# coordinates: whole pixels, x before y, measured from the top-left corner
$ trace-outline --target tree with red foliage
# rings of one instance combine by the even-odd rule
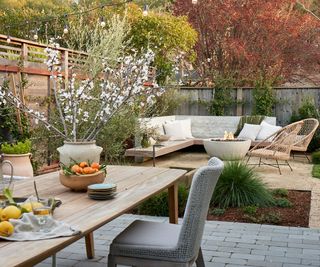
[[[217,76],[224,77],[231,77],[237,81],[236,85],[251,85],[257,80],[267,81],[273,84],[289,80],[297,75],[302,75],[319,72],[320,66],[320,21],[308,13],[299,8],[295,0],[202,0],[198,0],[197,4],[193,5],[190,0],[176,0],[174,7],[175,14],[188,16],[190,22],[200,35],[196,46],[197,58],[197,68],[202,78],[209,78],[213,81]]]

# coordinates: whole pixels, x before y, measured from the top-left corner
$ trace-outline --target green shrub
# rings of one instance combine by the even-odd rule
[[[28,139],[23,142],[19,142],[15,144],[11,144],[5,143],[1,145],[1,149],[2,153],[7,154],[23,154],[30,153],[31,151],[31,141]]]
[[[293,205],[288,199],[284,198],[277,198],[275,199],[274,200],[274,205],[280,207],[285,208],[292,207]]]
[[[298,112],[294,112],[292,115],[291,119],[291,123],[294,122],[305,119],[310,118],[320,119],[320,116],[319,111],[315,105],[314,100],[310,97],[306,97],[308,98],[303,99],[302,103],[298,110]],[[314,135],[308,147],[308,152],[312,152],[320,148],[320,130],[318,129]]]
[[[312,155],[312,163],[316,164],[320,164],[320,151],[315,151],[317,152],[313,152]]]
[[[224,209],[218,208],[216,208],[212,210],[211,215],[213,215],[220,216],[224,214],[226,210]]]
[[[247,166],[241,162],[234,161],[227,163],[219,179],[213,194],[212,200],[213,204],[217,205],[222,208],[231,207],[240,207],[253,205],[260,206],[269,206],[273,201],[272,195],[265,185],[257,175],[255,171]]]
[[[281,220],[281,216],[279,212],[271,212],[267,213],[263,215],[262,215],[261,219],[261,223],[280,224],[278,223],[280,223],[282,219]]]
[[[253,223],[263,224],[264,223],[275,224],[279,224],[281,221],[281,216],[279,212],[269,212],[267,213],[262,215],[257,217],[257,216],[250,215],[246,214],[243,216],[243,218]]]
[[[314,165],[313,164],[312,175],[312,176],[316,178],[320,178],[320,165],[318,164]]]
[[[242,210],[245,214],[251,215],[255,215],[257,211],[257,207],[255,206],[245,206],[247,207],[243,207]]]
[[[168,203],[168,191],[164,191],[159,194],[147,200],[140,205],[138,207],[138,212],[139,214],[155,216],[168,216],[169,212]],[[182,217],[184,213],[185,208],[188,196],[188,191],[186,187],[180,184],[178,192],[178,196],[179,202],[178,201],[179,212],[179,216]]]
[[[256,81],[255,87],[253,92],[254,104],[253,115],[262,115],[269,116],[273,115],[273,107],[276,102],[276,100],[274,92],[270,81],[265,81],[262,79]]]
[[[288,197],[289,192],[288,191],[287,189],[279,188],[278,189],[274,189],[271,191],[274,196],[281,197]]]

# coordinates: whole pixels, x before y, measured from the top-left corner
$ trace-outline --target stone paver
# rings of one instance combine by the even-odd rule
[[[207,267],[230,267],[234,266],[261,267],[293,267],[316,266],[320,267],[320,229],[315,229],[277,226],[227,222],[207,221],[205,227],[202,245],[203,252]],[[135,219],[141,219],[162,222],[167,222],[168,218],[125,214],[94,232],[96,257],[90,261],[86,259],[84,240],[82,239],[66,248],[57,254],[57,260],[58,266],[93,267],[99,267],[106,266],[109,246],[113,238]],[[51,257],[36,266],[39,267],[48,267],[51,263]],[[279,241],[273,241],[272,238],[277,236],[278,233],[281,237]],[[304,242],[313,241],[311,244]],[[231,238],[233,241],[226,241]],[[225,238],[222,241],[220,237]],[[285,240],[280,242],[281,238]]]

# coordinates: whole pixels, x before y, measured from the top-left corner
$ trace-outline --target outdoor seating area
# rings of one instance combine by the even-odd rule
[[[25,0],[21,1],[1,0],[0,5],[0,267],[272,267],[320,267],[320,30],[320,5],[318,0],[210,0]]]

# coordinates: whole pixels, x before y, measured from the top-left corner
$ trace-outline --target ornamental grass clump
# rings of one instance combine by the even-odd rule
[[[219,179],[212,197],[213,204],[218,206],[221,208],[233,207],[256,206],[269,206],[273,203],[273,199],[272,195],[266,186],[258,176],[255,171],[244,164],[243,162],[234,161],[226,164],[224,169]]]

